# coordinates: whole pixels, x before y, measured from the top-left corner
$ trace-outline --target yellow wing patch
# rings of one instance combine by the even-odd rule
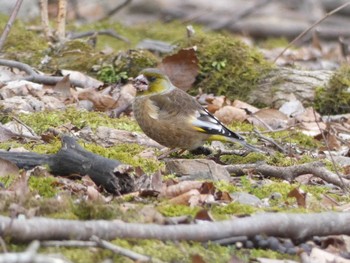
[[[229,142],[232,141],[228,138],[222,135],[212,135],[206,140],[211,141],[218,141],[225,142]]]
[[[207,132],[202,128],[198,127],[194,126],[194,128],[193,126],[194,130],[201,132],[204,132],[202,133]]]

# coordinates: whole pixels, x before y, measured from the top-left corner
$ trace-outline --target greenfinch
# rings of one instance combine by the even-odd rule
[[[184,91],[174,86],[166,75],[158,69],[153,68],[149,68],[141,71],[139,76],[134,79],[133,84],[136,89],[136,95],[133,106],[134,117],[145,134],[162,145],[171,148],[179,148],[185,150],[194,150],[201,146],[207,141],[217,141],[238,143],[253,151],[260,151],[246,142],[242,136],[226,127],[215,117],[210,113],[196,100]]]

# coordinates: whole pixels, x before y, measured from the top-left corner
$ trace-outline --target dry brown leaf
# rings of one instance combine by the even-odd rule
[[[292,197],[296,198],[296,200],[299,208],[300,207],[306,208],[306,196],[308,195],[299,188],[295,188],[289,192],[287,196],[288,197]]]
[[[9,175],[15,175],[16,177],[19,176],[19,168],[13,163],[7,160],[3,159],[0,158],[0,177],[6,176]]]
[[[349,165],[342,167],[344,172],[344,175],[350,175],[350,165]]]
[[[22,171],[16,179],[15,182],[13,182],[9,188],[9,190],[14,191],[16,196],[19,197],[20,202],[23,202],[27,197],[28,192],[29,194],[29,189],[28,182],[29,176],[28,176],[26,171]]]
[[[325,251],[318,248],[314,247],[311,252],[310,256],[310,260],[311,262],[326,263],[330,262],[337,263],[350,263],[350,260],[333,254]]]
[[[69,77],[69,75],[67,75],[63,77],[62,80],[58,81],[54,87],[53,88],[54,91],[62,101],[65,101],[70,99],[73,97],[71,91],[71,83]]]
[[[191,190],[194,189],[199,193],[198,188],[199,190],[203,183],[198,181],[184,181],[177,184],[169,186],[162,192],[160,196],[168,197],[169,198],[178,196]]]
[[[216,111],[214,114],[219,120],[225,124],[229,124],[237,121],[242,122],[248,117],[248,116],[245,110],[241,109],[231,106],[224,106]]]
[[[182,49],[175,54],[165,57],[159,65],[158,67],[168,76],[173,84],[177,87],[183,90],[187,91],[191,87],[195,80],[199,70],[198,59],[194,48],[189,48],[185,49]]]
[[[198,211],[194,217],[194,219],[198,220],[209,221],[214,221],[209,211],[205,209],[200,209],[202,210]]]
[[[60,71],[63,76],[69,75],[71,80],[79,81],[79,82],[83,84],[84,87],[89,88],[97,88],[103,85],[103,82],[102,82],[84,74],[78,71],[66,70],[62,70]]]
[[[14,133],[9,129],[5,127],[1,124],[0,125],[0,142],[5,142],[12,139],[12,138],[16,137],[16,134]]]
[[[202,257],[201,255],[195,254],[197,255],[192,255],[192,263],[206,263],[206,262]]]
[[[341,144],[337,137],[333,134],[328,134],[326,137],[326,138],[328,145],[329,149],[327,150],[339,150],[341,148]]]
[[[287,116],[281,112],[275,109],[261,109],[249,117],[248,116],[248,121],[255,126],[263,128],[270,130],[274,130],[281,129],[287,127],[288,121],[289,120],[288,116]]]
[[[320,114],[315,111],[312,107],[307,107],[304,112],[296,117],[295,119],[299,122],[303,123],[304,122],[322,122],[322,120]]]
[[[326,124],[322,122],[316,123],[318,122],[303,122],[298,125],[298,126],[304,134],[315,137],[316,140],[318,138],[322,140],[323,138],[322,134],[321,136],[321,131],[326,129]]]
[[[99,201],[97,200],[101,201],[105,199],[104,198],[97,189],[93,186],[87,186],[86,192],[88,199],[88,200],[95,201]]]
[[[88,100],[92,102],[94,106],[95,109],[99,111],[106,111],[114,109],[117,105],[117,101],[115,99],[108,95],[102,95],[97,91],[94,89],[84,89],[78,93],[78,99],[81,100]]]
[[[226,96],[216,96],[218,97],[210,98],[209,97],[205,100],[208,102],[207,110],[211,113],[214,113],[225,105],[226,98],[224,97]]]
[[[200,195],[199,191],[197,189],[193,189],[189,191],[175,197],[169,200],[169,203],[173,204],[182,205],[189,205],[193,206],[197,205],[198,202],[199,204]],[[194,196],[195,198],[195,199],[193,198]],[[190,201],[191,199],[191,203]]]
[[[203,182],[199,190],[200,193],[203,194],[214,194],[216,189],[216,188],[213,182]]]
[[[223,201],[227,203],[233,202],[231,201],[233,200],[231,196],[228,192],[224,191],[225,192],[219,191],[215,193],[215,199],[221,201]]]
[[[152,206],[143,206],[139,213],[141,218],[142,219],[138,221],[140,221],[143,223],[149,223],[164,224],[165,220],[164,216],[157,210]]]
[[[234,100],[232,104],[232,106],[246,111],[249,113],[255,113],[260,110],[259,109],[245,102],[238,100]]]

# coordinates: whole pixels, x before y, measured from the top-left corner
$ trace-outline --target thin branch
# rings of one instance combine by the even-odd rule
[[[254,133],[256,133],[260,139],[264,140],[272,144],[281,152],[285,154],[287,154],[287,150],[285,149],[281,146],[274,140],[271,138],[265,136],[258,130],[254,128]]]
[[[37,135],[32,128],[27,125],[22,121],[16,117],[15,116],[11,116],[13,120],[14,120],[23,126],[32,134],[34,138],[39,139],[41,138],[37,136]]]
[[[114,8],[108,12],[105,16],[98,20],[99,21],[101,21],[105,19],[110,17],[118,12],[129,4],[130,4],[132,0],[125,0],[125,1]]]
[[[256,11],[260,9],[262,7],[270,3],[273,0],[262,0],[255,2],[255,4],[253,6],[249,7],[244,10],[239,14],[234,16],[233,18],[228,21],[223,22],[219,23],[210,29],[215,30],[219,30],[228,26],[236,23],[246,17],[247,17],[252,14]]]
[[[274,60],[275,63],[284,53],[287,50],[301,38],[309,32],[316,26],[319,25],[319,24],[330,16],[344,8],[349,5],[350,5],[350,2],[347,2],[334,9],[328,13],[323,17],[314,23],[308,28],[301,33],[288,44],[283,50]]]
[[[10,17],[0,38],[0,51],[1,51],[3,47],[9,33],[16,17],[18,13],[20,8],[23,1],[24,0],[17,0],[17,1],[12,12]]]
[[[92,235],[96,235],[100,238],[107,240],[112,240],[118,238],[133,238],[167,240],[189,240],[203,242],[218,240],[231,237],[246,236],[249,238],[259,234],[263,235],[281,237],[287,237],[299,242],[315,236],[340,235],[338,234],[350,235],[350,230],[349,226],[350,216],[349,212],[333,212],[313,213],[306,214],[304,213],[297,214],[285,213],[261,213],[247,217],[215,222],[207,222],[199,224],[179,225],[166,225],[131,223],[126,223],[119,220],[108,221],[104,220],[93,220],[89,221],[81,220],[68,220],[36,217],[24,219],[13,219],[9,217],[0,216],[0,231],[4,238],[11,238],[11,240],[19,242],[29,242],[33,240],[66,240],[70,239],[89,240]]]
[[[123,41],[127,43],[130,43],[130,40],[123,36],[122,36],[111,29],[107,29],[105,30],[93,31],[74,33],[70,33],[66,36],[70,39],[75,39],[87,37],[95,35],[95,34],[100,35],[107,35],[118,39]]]
[[[24,63],[19,62],[17,61],[2,59],[0,59],[0,65],[1,65],[13,68],[17,68],[25,72],[30,76],[23,78],[25,80],[30,81],[41,84],[50,85],[54,85],[56,84],[63,79],[63,77],[55,76],[49,76],[41,75],[35,71],[32,67]],[[71,84],[78,87],[86,88],[86,84],[82,81],[78,79],[70,79]]]
[[[321,134],[327,149],[332,163],[333,169],[334,167],[335,172],[339,178],[339,179],[343,185],[342,186],[341,188],[346,192],[349,192],[348,185],[346,185],[344,181],[337,168],[337,166],[334,159],[329,146],[328,141],[325,135],[323,130],[321,128],[317,119],[316,113],[314,109],[313,110],[313,114],[315,118],[315,121],[319,130]]]
[[[131,259],[138,262],[146,262],[151,261],[151,257],[143,255],[140,254],[124,248],[117,246],[111,243],[101,239],[100,238],[96,236],[92,236],[91,239],[91,240],[95,242],[97,246],[107,249],[112,251],[113,253],[122,255]]]
[[[41,18],[41,22],[47,41],[50,41],[52,37],[52,33],[49,24],[48,7],[48,0],[40,0],[40,6]]]
[[[58,6],[57,25],[57,34],[59,42],[63,42],[66,36],[65,35],[66,20],[67,4],[67,0],[58,0]]]
[[[332,172],[325,168],[323,162],[312,162],[303,164],[284,167],[278,167],[262,163],[247,164],[231,165],[226,165],[224,166],[229,173],[233,173],[237,175],[241,175],[245,174],[247,170],[253,170],[253,172],[260,174],[263,176],[272,177],[278,178],[286,180],[290,182],[294,180],[298,176],[306,174],[312,174],[320,178],[329,183],[333,184],[342,188],[346,187],[350,187],[350,181],[340,177],[336,174]]]

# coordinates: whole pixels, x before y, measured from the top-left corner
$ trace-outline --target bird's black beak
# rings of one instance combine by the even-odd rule
[[[133,83],[133,85],[136,89],[138,91],[144,91],[148,90],[148,85],[149,83],[147,79],[144,75],[140,74],[142,75],[140,75],[134,79],[132,83]]]

